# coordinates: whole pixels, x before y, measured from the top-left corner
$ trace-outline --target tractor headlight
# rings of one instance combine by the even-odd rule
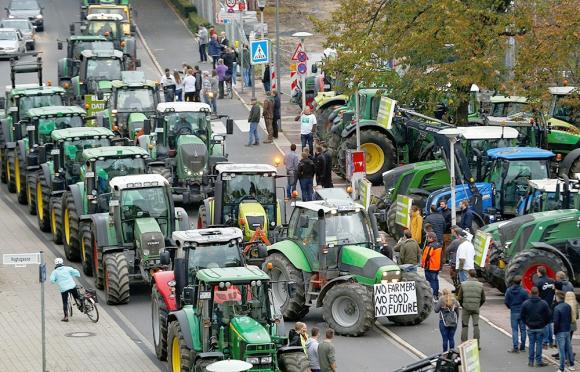
[[[150,252],[149,249],[143,249],[143,255],[145,256],[149,256]]]
[[[272,356],[265,356],[267,357],[262,357],[260,360],[261,364],[268,364],[272,363]]]
[[[192,174],[191,170],[186,170],[186,174],[189,176],[193,175]]]
[[[39,14],[40,15],[36,15],[36,19],[42,19],[43,17],[43,15]]]
[[[256,357],[248,357],[250,358],[246,358],[246,362],[252,364],[252,365],[256,365],[260,364],[260,358]]]

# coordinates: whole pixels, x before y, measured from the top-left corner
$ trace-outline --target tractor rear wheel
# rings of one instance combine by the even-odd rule
[[[181,327],[178,321],[174,321],[169,324],[168,331],[168,357],[169,371],[174,372],[189,372],[193,358],[192,351],[187,347]],[[196,365],[196,372],[197,370],[197,363]]]
[[[62,211],[62,202],[61,198],[50,198],[50,228],[53,241],[56,244],[63,244],[62,235],[63,235],[62,228]]]
[[[379,131],[371,129],[362,129],[360,135],[361,150],[365,151],[366,163],[366,177],[374,185],[379,185],[383,182],[382,175],[384,172],[395,167],[397,154],[394,146],[390,139],[384,134]],[[356,137],[353,133],[346,141],[346,149],[356,149]],[[345,158],[346,152],[343,156]]]
[[[63,197],[63,224],[62,222],[64,248],[65,254],[68,260],[76,262],[80,260],[79,228],[79,216],[74,201],[72,193],[68,190]]]
[[[308,313],[309,309],[305,302],[305,286],[302,274],[285,256],[279,253],[272,253],[266,260],[266,267],[270,262],[272,266],[270,273],[273,282],[272,291],[276,306],[280,306],[281,311],[285,318],[289,320],[298,320],[302,318]],[[292,297],[288,292],[287,287],[289,281],[295,283],[291,285],[293,290]]]
[[[125,304],[129,302],[130,296],[129,271],[127,258],[123,252],[113,252],[104,255],[105,292],[106,302],[110,305]]]
[[[6,153],[4,149],[0,149],[0,181],[5,184],[7,183],[7,163],[5,153]],[[2,131],[0,129],[0,143],[3,143],[2,137],[4,137],[1,135]]]
[[[44,174],[41,170],[37,175],[33,189],[33,191],[36,195],[36,212],[38,225],[41,231],[45,232],[49,232],[51,229],[51,217],[49,208],[50,206],[50,191],[47,180]]]
[[[207,213],[206,209],[204,205],[201,205],[199,209],[198,218],[197,228],[200,229],[205,228],[206,226]]]
[[[152,288],[152,322],[153,338],[156,355],[159,360],[163,361],[167,360],[167,342],[168,330],[167,326],[168,318],[168,312],[167,307],[163,298],[159,292],[155,283]]]
[[[415,281],[418,313],[416,314],[404,315],[388,317],[388,319],[394,323],[407,326],[419,324],[427,318],[431,314],[433,303],[433,299],[432,290],[428,282],[424,279],[416,272],[404,272],[402,280],[405,281]]]
[[[83,273],[88,276],[93,276],[93,264],[89,256],[93,253],[92,246],[93,241],[92,237],[90,225],[84,222],[81,227],[81,233],[80,237],[81,241],[80,243],[81,247],[81,261],[82,265]]]
[[[293,352],[284,353],[279,356],[279,367],[282,372],[297,372],[310,371],[310,366],[309,361],[305,353],[301,351]]]
[[[19,203],[25,205],[27,204],[27,190],[26,175],[26,171],[25,166],[26,168],[25,160],[21,159],[20,152],[16,149],[15,162],[15,179],[17,198]]]
[[[207,371],[207,367],[216,362],[220,360],[217,359],[200,359],[195,362],[193,372],[205,372]]]
[[[6,164],[7,162],[7,179],[8,191],[11,193],[15,193],[16,191],[15,164],[15,151],[9,151],[7,157]]]
[[[555,278],[555,273],[559,271],[567,272],[568,271],[562,260],[554,253],[536,249],[529,249],[516,254],[509,262],[506,268],[505,275],[505,282],[506,286],[511,285],[515,276],[520,274],[522,278],[521,284],[526,290],[530,291],[537,277],[537,271],[538,267],[543,266],[546,268],[548,277]]]
[[[36,215],[37,211],[36,206],[36,182],[37,176],[36,172],[34,173],[29,173],[26,178],[27,185],[26,192],[27,197],[28,211],[30,215]]]
[[[339,334],[349,336],[360,336],[367,332],[372,326],[375,320],[373,304],[373,297],[369,287],[353,282],[348,282],[337,284],[328,291],[323,300],[323,316],[325,321]]]
[[[392,237],[397,240],[402,236],[403,227],[398,225],[396,222],[396,203],[393,203],[388,210],[386,216],[387,230],[389,234]]]
[[[168,181],[170,185],[173,185],[173,176],[170,168],[168,168],[164,166],[151,166],[149,169],[149,173],[154,174],[159,174],[163,176]]]

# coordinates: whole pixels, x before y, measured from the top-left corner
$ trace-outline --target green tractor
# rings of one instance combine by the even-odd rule
[[[211,112],[209,106],[203,103],[183,102],[165,102],[157,105],[157,112],[154,119],[155,129],[150,129],[151,123],[146,120],[145,134],[138,138],[138,145],[150,151],[151,161],[149,165],[151,173],[158,173],[166,177],[174,187],[174,200],[184,204],[188,204],[201,201],[213,194],[214,188],[214,174],[216,164],[227,161],[227,155],[225,149],[225,135],[213,133],[210,116]],[[233,134],[233,125],[227,125],[227,134]]]
[[[83,272],[87,275],[95,277],[96,288],[104,289],[107,303],[112,304],[128,303],[130,298],[129,286],[131,282],[140,281],[151,283],[153,273],[165,267],[160,263],[160,253],[167,249],[171,249],[172,243],[170,239],[174,231],[189,229],[189,219],[184,209],[174,207],[171,197],[171,188],[166,179],[156,174],[116,176],[109,183],[111,193],[99,195],[96,204],[91,197],[85,203],[89,204],[89,211],[80,220],[80,241]],[[101,212],[100,201],[108,198],[109,212]]]
[[[155,81],[146,80],[143,71],[121,71],[121,80],[116,80],[112,81],[112,91],[105,110],[96,113],[96,125],[111,128],[115,128],[114,130],[120,132],[122,136],[135,141],[139,132],[143,130],[145,121],[150,118],[155,114],[155,110],[160,100],[158,85]]]
[[[148,155],[146,151],[136,146],[111,146],[86,149],[82,152],[81,158],[80,179],[77,183],[68,185],[68,189],[64,192],[61,202],[62,219],[61,228],[65,254],[68,260],[77,261],[82,258],[80,234],[80,217],[95,213],[105,212],[109,210],[108,201],[111,191],[109,182],[113,177],[146,173],[147,167],[146,162]],[[89,263],[83,263],[86,267]]]
[[[123,33],[128,36],[134,35],[136,32],[136,26],[134,22],[134,18],[135,12],[131,6],[127,2],[124,4],[120,3],[116,4],[114,2],[107,4],[102,3],[100,4],[93,4],[88,6],[88,8],[81,10],[81,20],[85,20],[89,16],[95,14],[111,14],[120,15],[122,18],[122,25]]]
[[[428,317],[431,311],[433,300],[430,285],[411,268],[400,267],[387,257],[378,252],[382,245],[372,207],[368,212],[360,205],[344,198],[338,199],[332,198],[333,189],[317,191],[323,200],[307,202],[295,202],[288,226],[287,238],[269,246],[265,265],[273,281],[272,290],[275,304],[280,304],[285,319],[298,320],[305,316],[311,308],[323,307],[323,318],[337,333],[350,336],[359,336],[367,332],[375,322],[375,312],[373,296],[374,284],[416,281],[417,313],[388,317],[392,322],[404,325],[417,325]]]
[[[210,363],[227,359],[243,360],[253,365],[252,371],[273,371],[302,372],[309,369],[309,363],[302,347],[288,347],[282,324],[283,319],[273,300],[271,283],[267,274],[256,267],[243,265],[243,260],[240,254],[241,232],[235,228],[213,228],[173,233],[178,248],[174,255],[174,271],[161,271],[155,274],[152,295],[152,319],[154,339],[158,357],[163,360],[168,359],[170,371],[188,371],[203,372]]]
[[[552,98],[549,114],[548,125],[549,130],[548,137],[548,142],[552,150],[558,153],[565,154],[580,147],[580,124],[578,119],[580,108],[580,95],[576,87],[566,87],[553,87],[549,88]]]
[[[244,241],[248,242],[254,239],[261,243],[267,240],[271,242],[275,239],[276,228],[282,225],[281,203],[276,197],[276,182],[277,172],[275,167],[267,164],[238,164],[226,163],[216,165],[216,172],[214,196],[204,200],[199,209],[197,227],[201,228],[213,225],[222,225],[239,227],[243,231]]]
[[[51,134],[53,130],[77,127],[82,127],[85,121],[86,112],[78,106],[45,106],[28,110],[26,118],[18,122],[15,126],[19,126],[22,133],[22,139],[18,140],[14,151],[8,153],[8,171],[11,176],[8,182],[9,190],[15,190],[20,204],[28,204],[29,213],[34,214],[36,210],[32,191],[34,186],[31,182],[35,173],[39,168],[39,160],[44,160],[46,156],[45,145],[52,142]]]
[[[79,128],[58,129],[51,132],[51,141],[42,147],[38,147],[38,160],[29,161],[29,164],[39,164],[35,177],[29,177],[29,185],[36,209],[37,220],[40,230],[44,232],[51,232],[53,241],[58,244],[62,244],[62,207],[61,203],[63,194],[69,185],[79,182],[81,177],[82,153],[85,149],[110,146],[115,135],[110,129],[95,127],[81,127]]]
[[[114,45],[103,36],[99,35],[73,35],[66,40],[67,46],[67,56],[58,60],[57,65],[58,85],[69,90],[72,77],[78,74],[79,63],[75,61],[80,61],[81,54],[84,50],[105,49],[114,49]],[[57,46],[58,50],[63,50],[63,41],[57,40]]]

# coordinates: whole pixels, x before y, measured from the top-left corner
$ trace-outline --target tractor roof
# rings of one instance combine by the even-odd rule
[[[102,157],[107,158],[139,157],[143,157],[144,158],[148,157],[148,152],[141,147],[133,146],[108,146],[96,148],[86,149],[83,152],[83,157],[85,160]]]
[[[141,174],[139,175],[131,175],[115,177],[109,182],[112,189],[117,190],[131,189],[151,187],[166,186],[170,186],[166,178],[159,174]]]
[[[501,126],[475,126],[473,127],[457,127],[457,129],[460,133],[460,137],[469,140],[501,139],[514,139],[518,138],[519,133],[516,129],[509,127]]]
[[[365,208],[361,204],[356,203],[350,199],[337,200],[337,199],[322,200],[303,202],[299,201],[295,202],[295,206],[299,208],[310,209],[308,210],[319,212],[317,211],[322,210],[325,214],[332,213],[334,214],[338,212],[345,211],[355,211],[360,210]]]
[[[204,244],[218,242],[228,242],[234,239],[239,240],[243,239],[242,231],[238,228],[234,227],[221,227],[219,228],[208,228],[173,232],[172,238],[177,241],[184,242],[191,242],[200,244]]]
[[[560,191],[563,191],[564,181],[560,179],[540,179],[536,180],[529,180],[528,183],[532,188],[550,193],[555,193],[558,183],[560,186]],[[570,191],[576,193],[580,193],[580,182],[573,180],[569,183]]]
[[[249,266],[245,267],[232,267],[224,268],[202,269],[197,272],[196,276],[198,280],[208,283],[216,283],[223,282],[238,283],[240,282],[245,283],[251,281],[258,280],[269,281],[270,279],[268,275],[257,267],[253,266]]]
[[[533,221],[537,224],[539,222],[548,220],[554,220],[555,224],[563,219],[567,220],[570,218],[577,219],[580,215],[580,210],[576,209],[562,209],[550,211],[540,212],[514,217],[508,220],[498,222],[482,227],[482,231],[489,232],[498,229],[503,229],[508,235],[505,240],[512,240],[518,229],[523,225]],[[517,227],[517,229],[513,229],[513,227]]]
[[[89,5],[89,9],[127,9],[128,7],[128,5],[117,4],[111,3],[102,3],[100,4],[95,4]]]
[[[575,91],[576,91],[576,87],[570,86],[563,86],[561,87],[550,87],[549,90],[550,94],[555,95],[566,95],[570,94]]]
[[[165,102],[157,104],[157,112],[163,113],[167,111],[184,112],[200,112],[204,111],[211,112],[210,106],[206,103],[190,102]]]
[[[102,35],[74,35],[70,36],[69,41],[89,41],[93,42],[104,41],[102,42],[108,41],[106,37]]]
[[[500,148],[490,149],[486,152],[488,156],[493,159],[517,160],[534,159],[550,159],[556,155],[551,151],[533,147],[507,147],[505,148]]]
[[[64,140],[72,138],[85,138],[104,137],[113,137],[114,133],[109,129],[101,127],[75,127],[73,128],[60,129],[52,131],[51,136],[54,141]]]
[[[350,196],[344,188],[322,188],[324,189],[319,189],[315,191],[315,193],[317,200],[331,201],[332,202],[337,201],[341,202],[346,201],[350,201],[352,200]]]
[[[28,116],[32,117],[53,116],[79,115],[86,115],[86,111],[80,107],[76,106],[47,106],[43,107],[33,108],[28,111]]]
[[[146,86],[154,88],[156,86],[156,82],[151,80],[147,80],[143,71],[121,71],[122,80],[116,80],[112,81],[112,85],[116,88],[129,87],[141,87]]]
[[[216,170],[220,173],[248,173],[252,174],[259,173],[272,173],[276,174],[278,170],[274,166],[267,164],[241,164],[227,163],[224,163],[216,165]]]
[[[65,90],[61,87],[42,85],[44,86],[39,86],[36,84],[23,84],[21,85],[17,85],[16,88],[7,89],[6,91],[11,93],[9,95],[16,96],[22,96],[45,95],[64,94]]]
[[[116,58],[120,59],[123,58],[123,52],[118,50],[102,49],[89,49],[81,51],[81,56],[86,59],[95,58]]]
[[[527,98],[519,96],[501,96],[497,95],[499,96],[494,96],[490,97],[490,102],[493,103],[506,103],[510,102],[517,103],[527,103]]]
[[[123,16],[119,14],[98,13],[94,13],[92,14],[86,16],[88,17],[86,17],[88,21],[109,21],[107,20],[116,21],[121,21],[123,20]]]

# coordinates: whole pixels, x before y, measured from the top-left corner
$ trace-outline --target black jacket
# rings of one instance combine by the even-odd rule
[[[465,230],[465,229],[469,229],[469,231],[471,231],[474,218],[474,212],[468,206],[462,213],[460,225],[461,228]]]
[[[446,224],[445,230],[446,232],[450,231],[451,225],[451,210],[447,208],[444,210],[440,210],[441,215],[444,217]]]
[[[315,174],[315,167],[314,163],[310,158],[306,158],[301,160],[298,165],[298,178],[301,179],[309,178],[313,178]]]
[[[291,329],[289,332],[289,335],[288,340],[289,342],[288,346],[302,346],[301,344],[300,335],[295,329]]]
[[[329,151],[328,150],[324,152],[323,151],[323,155],[325,160],[325,164],[324,181],[323,187],[327,188],[331,188],[333,187],[332,178],[332,157]]]
[[[323,154],[321,153],[317,153],[313,159],[315,167],[316,181],[318,185],[323,185],[324,181],[326,166],[326,162]]]
[[[554,302],[555,290],[555,281],[547,276],[543,276],[536,279],[535,285],[539,291],[539,297],[545,301],[551,308]]]
[[[270,82],[271,78],[270,69],[271,68],[267,65],[264,70],[262,81],[265,82]]]
[[[249,114],[248,121],[250,123],[259,123],[260,119],[260,107],[256,102],[256,104],[252,106]]]
[[[443,243],[443,236],[445,232],[446,228],[446,223],[444,218],[442,214],[436,213],[432,213],[425,217],[423,221],[423,226],[427,223],[431,224],[433,231],[436,235],[439,243]]]
[[[539,297],[533,296],[524,302],[522,306],[520,316],[524,321],[527,326],[531,329],[543,329],[550,322],[551,316],[551,312],[548,304]]]
[[[276,120],[281,118],[281,107],[280,94],[278,93],[274,98],[274,119]]]
[[[524,288],[519,285],[514,284],[508,288],[505,294],[504,302],[506,306],[510,309],[512,313],[520,313],[523,304],[529,297],[528,292]]]

